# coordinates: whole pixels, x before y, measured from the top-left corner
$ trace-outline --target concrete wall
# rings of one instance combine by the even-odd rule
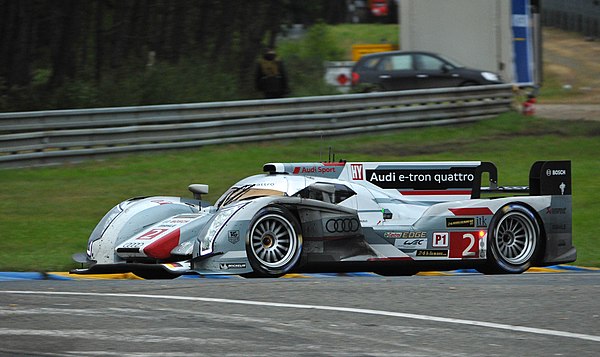
[[[443,54],[453,58],[467,66],[500,73],[505,81],[509,82],[513,81],[511,13],[511,0],[400,0],[400,45],[402,50],[424,50]]]

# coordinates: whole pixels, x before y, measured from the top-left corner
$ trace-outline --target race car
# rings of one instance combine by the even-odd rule
[[[314,272],[347,272],[366,271],[384,275],[411,275],[420,271],[474,268],[485,274],[521,273],[533,266],[543,266],[576,261],[576,250],[572,243],[571,161],[537,161],[530,169],[529,186],[515,187],[498,186],[498,174],[495,164],[478,161],[437,162],[343,162],[269,163],[263,166],[264,173],[245,178],[233,185],[212,206],[200,198],[209,191],[208,185],[194,184],[189,186],[194,198],[161,196],[132,198],[118,204],[103,217],[89,237],[86,253],[74,254],[74,260],[84,265],[70,272],[77,274],[119,273],[130,272],[144,278],[171,278],[186,274],[235,274],[247,277],[278,277],[289,273]]]

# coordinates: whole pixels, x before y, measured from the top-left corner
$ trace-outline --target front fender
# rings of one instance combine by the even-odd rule
[[[88,244],[87,255],[89,260],[93,261],[97,264],[111,264],[123,262],[123,259],[117,256],[114,251],[116,246],[137,234],[147,227],[177,214],[188,213],[196,213],[199,211],[197,206],[182,201],[182,199],[177,197],[148,197],[146,198],[134,198],[122,202],[106,214],[93,231],[88,240]]]

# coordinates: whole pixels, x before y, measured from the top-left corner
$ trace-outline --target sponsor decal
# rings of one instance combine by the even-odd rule
[[[354,180],[364,180],[363,169],[363,165],[361,164],[350,164],[350,167],[353,181]]]
[[[124,244],[120,247],[127,248],[139,248],[144,246],[146,244],[142,242],[128,242]]]
[[[567,225],[565,224],[552,224],[552,230],[560,230],[564,231],[567,230]]]
[[[163,228],[156,228],[148,231],[142,235],[135,239],[138,240],[152,240],[168,230],[169,229]]]
[[[449,233],[447,232],[434,232],[433,234],[432,247],[437,248],[443,248],[448,247],[449,241]]]
[[[479,231],[474,232],[450,232],[450,243],[449,258],[480,258],[479,246],[480,248],[480,241],[486,234],[480,235]]]
[[[184,224],[189,222],[192,220],[186,219],[179,219],[175,218],[168,221],[168,223],[175,224]]]
[[[565,176],[567,175],[567,171],[564,169],[550,169],[550,168],[546,170],[546,174],[548,177],[553,176]]]
[[[475,217],[476,221],[476,227],[486,227],[488,226],[487,217],[483,216],[477,216],[479,217]]]
[[[221,270],[236,269],[244,269],[246,268],[246,264],[244,263],[220,263],[220,268]]]
[[[416,256],[438,257],[445,257],[449,254],[447,250],[417,250],[416,252]]]
[[[411,231],[409,232],[385,232],[384,235],[385,239],[386,238],[405,239],[426,238],[427,235],[426,232],[419,232]]]
[[[546,210],[546,214],[553,215],[561,214],[560,215],[566,214],[567,207],[562,208],[552,207],[548,207]]]
[[[259,182],[252,184],[256,187],[270,187],[275,186],[275,183],[273,182]]]
[[[425,239],[396,239],[394,244],[396,248],[412,249],[423,248],[427,248],[427,240]]]
[[[239,242],[240,238],[240,234],[239,230],[233,230],[228,232],[228,239],[230,243],[235,244]]]
[[[335,167],[313,166],[311,167],[295,167],[293,171],[293,174],[318,174],[331,173],[335,173],[338,169]]]
[[[328,232],[333,233],[343,233],[356,232],[360,227],[359,221],[355,218],[344,218],[342,219],[331,219],[327,221],[325,227]]]
[[[473,218],[459,218],[449,217],[451,218],[446,218],[446,225],[448,228],[459,227],[475,227],[475,219]]]
[[[472,184],[475,178],[475,168],[469,167],[463,167],[459,168],[422,170],[418,169],[400,169],[396,170],[392,169],[384,169],[366,170],[366,180],[382,188],[392,188],[405,189],[410,188],[418,190],[437,189],[441,189],[472,188]]]

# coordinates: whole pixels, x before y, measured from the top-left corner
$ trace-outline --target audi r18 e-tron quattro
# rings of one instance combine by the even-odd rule
[[[334,272],[367,271],[385,275],[410,275],[422,270],[446,270],[460,268],[474,268],[483,273],[522,273],[531,267],[571,262],[576,259],[576,249],[572,246],[571,197],[571,161],[539,161],[532,165],[529,176],[529,186],[505,187],[497,185],[497,169],[492,163],[473,161],[449,162],[344,162],[317,163],[269,163],[263,166],[264,173],[248,177],[236,183],[212,205],[201,200],[201,195],[208,193],[208,185],[194,184],[189,186],[194,198],[163,196],[132,198],[118,204],[103,217],[88,238],[87,252],[74,255],[75,260],[88,266],[71,271],[78,274],[132,272],[144,278],[170,278],[185,274],[237,274],[247,277],[276,277],[293,272]]]

